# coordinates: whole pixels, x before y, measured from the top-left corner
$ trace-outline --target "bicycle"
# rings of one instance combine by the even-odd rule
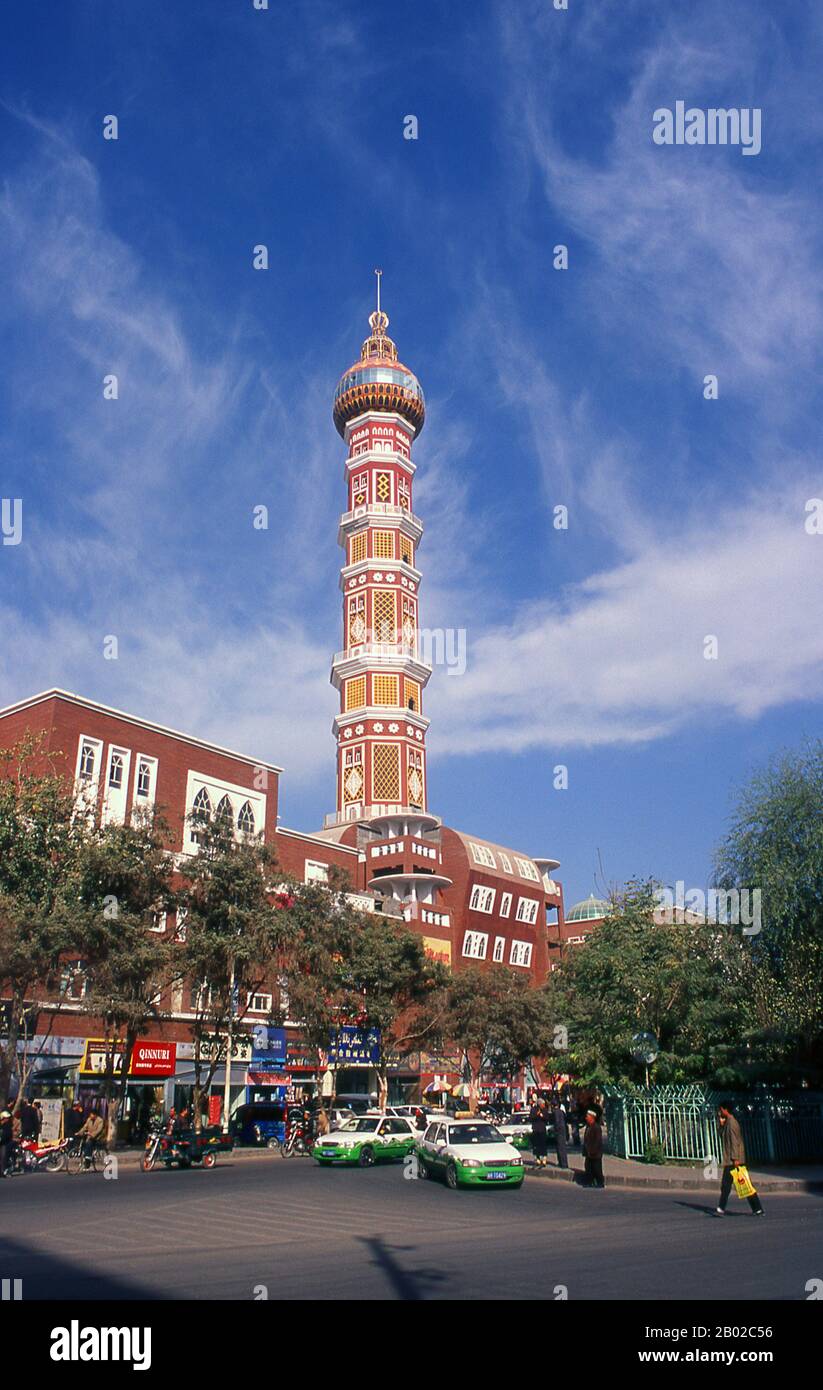
[[[75,1138],[66,1150],[65,1157],[66,1170],[69,1174],[74,1175],[84,1172],[102,1172],[105,1164],[105,1150],[95,1141],[90,1156],[84,1152],[84,1141]]]

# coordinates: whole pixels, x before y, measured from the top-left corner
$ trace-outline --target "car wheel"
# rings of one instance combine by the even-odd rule
[[[435,1176],[434,1171],[430,1166],[421,1159],[418,1160],[421,1174],[425,1179],[433,1180]]]
[[[374,1152],[370,1147],[364,1147],[361,1151],[358,1160],[358,1166],[365,1167],[373,1166],[375,1161]]]
[[[454,1162],[449,1162],[446,1169],[446,1180],[448,1187],[452,1190],[458,1190],[459,1184],[457,1168]]]
[[[202,1166],[205,1168],[210,1169],[214,1168],[217,1162],[217,1155],[213,1152],[207,1152],[203,1154],[202,1161]]]
[[[276,1138],[272,1137],[267,1140],[266,1148],[274,1150],[280,1148],[280,1142]]]

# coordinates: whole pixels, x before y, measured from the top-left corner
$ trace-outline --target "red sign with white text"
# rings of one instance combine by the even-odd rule
[[[174,1075],[176,1067],[176,1043],[151,1040],[137,1040],[133,1049],[129,1074],[135,1077],[164,1077]]]

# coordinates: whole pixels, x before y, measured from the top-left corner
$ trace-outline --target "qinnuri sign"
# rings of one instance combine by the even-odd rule
[[[133,1076],[150,1076],[157,1077],[174,1075],[176,1067],[176,1042],[167,1043],[152,1041],[137,1041],[133,1049],[129,1074]]]

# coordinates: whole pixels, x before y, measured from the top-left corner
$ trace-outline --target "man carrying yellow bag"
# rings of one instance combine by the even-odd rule
[[[723,1217],[733,1182],[738,1196],[747,1199],[754,1215],[763,1216],[762,1205],[745,1166],[746,1160],[744,1143],[740,1125],[727,1105],[721,1104],[718,1108],[718,1122],[720,1127],[722,1148],[721,1156],[723,1167],[719,1203],[715,1214]]]

